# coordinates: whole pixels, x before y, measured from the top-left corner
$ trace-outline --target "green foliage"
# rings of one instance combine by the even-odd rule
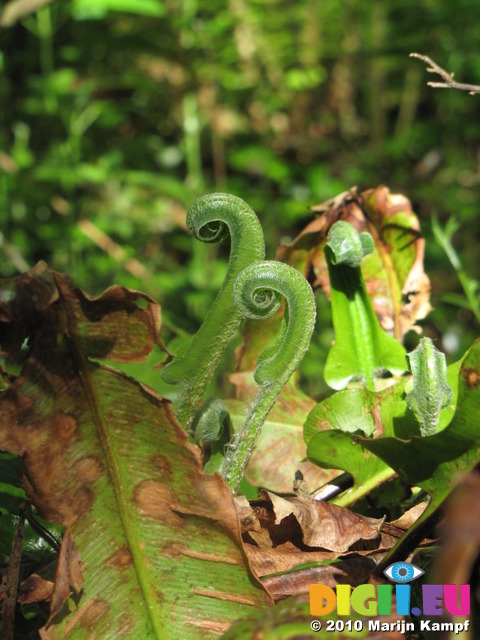
[[[196,238],[208,243],[221,241],[229,234],[231,238],[231,253],[229,265],[221,290],[210,309],[200,329],[191,340],[182,349],[175,360],[166,366],[162,372],[163,379],[170,384],[176,384],[180,387],[179,396],[175,404],[177,415],[182,425],[189,430],[192,419],[210,379],[225,349],[237,331],[242,316],[234,302],[233,291],[235,282],[240,273],[249,265],[263,259],[265,250],[262,230],[259,222],[253,210],[239,198],[226,194],[214,194],[198,199],[190,208],[187,215],[187,224],[190,231]]]
[[[459,222],[453,217],[450,218],[443,229],[440,225],[438,220],[435,216],[432,221],[432,228],[435,239],[442,248],[447,256],[452,266],[455,270],[464,292],[464,297],[460,295],[450,294],[444,295],[444,300],[452,304],[469,309],[474,315],[477,323],[480,323],[480,285],[478,281],[468,276],[460,261],[458,255],[453,246],[452,241],[453,236],[459,228]]]
[[[412,387],[411,379],[403,379],[384,390],[373,393],[363,389],[348,389],[335,394],[312,409],[304,425],[304,434],[309,459],[325,468],[337,468],[350,472],[354,478],[354,486],[335,501],[343,506],[352,504],[392,477],[398,468],[390,464],[388,457],[378,455],[377,450],[395,450],[400,457],[400,442],[416,442],[420,432],[418,424],[407,404],[407,390]],[[438,415],[437,432],[445,429],[452,419],[457,401],[460,368],[462,361],[447,367],[446,382],[452,393],[450,404],[442,408]],[[408,458],[403,464],[409,464],[412,471],[417,467],[417,454],[406,445],[405,454]],[[407,477],[403,474],[403,478],[411,484],[416,484],[416,476]],[[430,377],[428,371],[421,384],[428,384]],[[445,383],[440,380],[439,387]],[[421,468],[425,470],[423,461]]]
[[[83,630],[68,617],[55,619],[62,609],[77,606],[69,597],[69,587],[81,595],[76,614],[80,620],[93,601],[100,612],[94,628],[106,638],[135,634],[144,637],[203,637],[203,629],[227,628],[238,616],[238,602],[259,608],[270,602],[246,566],[231,492],[237,493],[261,428],[286,383],[290,383],[282,402],[291,394],[300,415],[304,401],[291,377],[306,352],[315,326],[316,307],[312,288],[297,269],[278,261],[259,261],[264,247],[262,233],[244,236],[244,228],[261,229],[253,211],[240,199],[216,194],[196,201],[188,218],[191,229],[202,239],[217,240],[228,226],[232,240],[232,256],[223,289],[198,334],[163,371],[167,382],[184,383],[189,395],[187,412],[194,413],[220,357],[214,342],[227,326],[230,340],[242,316],[256,320],[274,317],[285,298],[283,319],[259,334],[257,348],[262,347],[253,376],[259,387],[244,423],[232,437],[232,422],[224,404],[216,398],[207,402],[194,418],[192,430],[205,455],[189,443],[167,401],[125,375],[96,361],[134,362],[146,357],[154,346],[166,352],[160,336],[160,309],[149,296],[116,285],[94,300],[71,286],[69,279],[40,264],[22,276],[5,280],[0,297],[5,322],[0,337],[2,353],[16,364],[27,339],[26,358],[20,375],[4,376],[4,390],[0,397],[0,448],[24,456],[29,494],[43,516],[67,527],[60,553],[69,557],[68,582],[63,594],[52,597],[50,636],[84,638]],[[467,423],[479,408],[479,341],[470,349],[463,362],[449,367],[427,338],[408,356],[414,379],[400,378],[381,391],[374,388],[374,376],[387,343],[396,358],[405,349],[381,330],[358,265],[374,244],[369,234],[360,235],[344,220],[332,225],[325,248],[337,344],[349,344],[350,357],[335,355],[339,367],[358,367],[365,388],[349,388],[328,398],[310,412],[304,428],[308,459],[322,467],[342,469],[352,474],[355,484],[335,501],[345,506],[371,496],[397,473],[407,486],[418,485],[431,495],[428,508],[381,563],[406,549],[450,494],[457,471],[470,472],[479,457],[477,421]],[[11,458],[3,473],[15,510],[22,495],[12,482]],[[172,619],[169,613],[181,594],[190,601],[188,610]],[[133,608],[130,617],[121,616],[126,598],[147,606]],[[169,587],[155,587],[164,571],[169,573]],[[198,562],[209,562],[207,573],[198,576]],[[280,326],[274,340],[268,343],[267,335],[274,325]],[[75,547],[80,553],[85,566],[76,568]],[[4,541],[14,536],[13,530],[0,532]],[[37,560],[42,558],[41,547],[32,549]],[[298,629],[287,624],[285,638]],[[252,357],[244,347],[243,359]],[[185,403],[178,411],[185,418]]]
[[[300,363],[308,348],[315,323],[316,310],[313,293],[308,283],[296,269],[279,262],[269,261],[251,265],[240,274],[235,283],[234,294],[235,303],[241,314],[250,319],[268,318],[276,312],[280,305],[280,296],[285,297],[285,307],[281,328],[274,342],[259,356],[254,376],[260,388],[243,426],[227,449],[224,466],[221,471],[234,493],[238,491],[242,477],[258,436],[267,416],[281,391]]]
[[[141,360],[159,340],[159,307],[147,296],[116,286],[97,299],[87,299],[81,291],[71,288],[69,279],[40,266],[4,288],[2,313],[10,318],[1,335],[2,350],[13,358],[25,337],[32,343],[21,373],[0,396],[0,448],[24,456],[24,476],[31,498],[44,517],[67,527],[61,551],[68,563],[63,591],[52,599],[49,634],[51,638],[85,638],[94,629],[101,638],[205,638],[204,629],[220,629],[238,617],[239,610],[269,604],[269,597],[251,575],[242,556],[240,536],[232,495],[219,476],[203,476],[198,449],[189,444],[166,399],[112,368],[95,361],[100,359],[120,362]],[[87,628],[68,615],[75,609],[81,620],[93,606],[95,614]],[[171,613],[179,600],[188,602],[177,615]],[[71,589],[81,598],[70,597]],[[216,584],[215,595],[208,585]],[[83,560],[80,572],[78,552]]]
[[[216,472],[220,472],[225,456],[225,448],[230,441],[233,435],[233,428],[231,419],[225,404],[217,398],[209,398],[195,416],[192,426],[193,435],[196,442],[202,446],[208,458],[204,465],[204,469],[205,473],[212,474]]]
[[[352,378],[360,377],[370,391],[374,391],[374,379],[383,369],[399,374],[405,369],[405,351],[401,344],[382,330],[365,287],[359,264],[363,256],[373,250],[373,240],[369,233],[359,235],[348,222],[339,221],[331,228],[325,248],[325,254],[329,275],[335,342],[328,355],[324,371],[325,380],[333,388],[338,390],[344,388]]]
[[[416,418],[420,425],[420,432],[422,436],[432,435],[436,432],[440,411],[452,401],[453,391],[447,382],[446,369],[446,362],[444,354],[438,351],[429,338],[422,338],[415,350],[407,355],[413,379],[413,389],[406,396],[407,405],[414,413]]]
[[[309,603],[305,596],[287,598],[281,605],[260,615],[250,615],[246,619],[240,620],[224,635],[223,640],[249,640],[259,636],[265,640],[293,640],[297,638],[319,638],[319,640],[328,640],[333,637],[337,640],[347,640],[367,637],[368,632],[366,628],[356,632],[351,624],[358,617],[354,615],[347,617],[337,617],[336,611],[327,617],[335,624],[335,620],[339,621],[337,629],[333,632],[327,629],[323,621],[322,629],[318,629],[313,632],[311,626],[312,618],[310,614]]]
[[[308,0],[292,3],[244,1],[233,5],[212,1],[107,0],[54,1],[35,12],[22,12],[2,30],[0,144],[0,211],[2,232],[0,276],[15,275],[42,258],[58,271],[67,271],[87,290],[98,293],[112,282],[143,290],[161,300],[173,335],[196,332],[217,291],[210,274],[221,266],[224,251],[211,247],[202,252],[183,237],[182,217],[186,208],[201,192],[226,191],[242,195],[261,215],[268,242],[268,257],[283,237],[293,236],[308,215],[308,207],[352,186],[388,183],[409,193],[425,221],[433,210],[443,222],[454,211],[459,223],[470,231],[458,239],[457,251],[463,265],[474,263],[478,225],[475,211],[478,122],[474,99],[455,92],[436,92],[425,87],[425,67],[407,54],[424,50],[460,78],[474,81],[479,74],[469,43],[478,41],[479,8],[464,0],[453,10],[442,1],[420,2],[414,13],[408,3],[356,5],[327,0],[314,5]],[[450,336],[448,357],[455,361],[474,338],[470,313],[446,306],[430,318],[433,334]],[[428,271],[437,275],[434,289],[438,297],[462,293],[439,252],[430,244]],[[327,341],[329,324],[320,325]],[[192,252],[197,266],[193,276]]]
[[[453,390],[453,401],[440,411],[435,435],[423,436],[407,404],[412,382],[406,376],[385,389],[376,369],[387,366],[402,371],[404,348],[381,330],[356,267],[328,263],[331,281],[344,280],[332,293],[335,342],[325,374],[335,388],[350,386],[329,397],[321,374],[333,338],[330,306],[322,293],[312,345],[301,369],[300,384],[318,403],[310,413],[303,429],[310,459],[325,467],[348,470],[354,477],[354,486],[336,500],[352,506],[398,472],[407,485],[418,484],[430,495],[430,508],[411,531],[412,540],[452,490],[459,472],[466,472],[478,462],[478,347],[472,348],[462,366],[461,359],[478,333],[479,312],[478,279],[471,270],[478,252],[478,121],[476,99],[452,91],[436,92],[425,87],[425,68],[407,57],[412,50],[425,51],[465,81],[479,82],[480,68],[470,45],[479,37],[480,8],[468,0],[450,4],[437,0],[416,3],[353,3],[265,0],[240,1],[54,0],[33,12],[23,3],[9,2],[1,14],[0,93],[0,276],[12,279],[42,259],[94,294],[115,282],[157,298],[163,306],[162,335],[176,359],[163,371],[177,383],[169,386],[152,367],[167,357],[161,346],[153,344],[146,363],[116,361],[115,367],[176,401],[182,423],[189,425],[204,395],[215,395],[196,419],[208,473],[224,465],[224,446],[231,436],[231,421],[217,397],[230,395],[226,373],[234,369],[233,339],[241,317],[228,301],[234,320],[217,354],[199,356],[197,330],[210,311],[224,279],[234,286],[227,246],[197,243],[185,235],[185,211],[200,194],[216,191],[238,193],[259,212],[270,257],[280,243],[289,243],[310,217],[309,207],[351,187],[387,183],[411,195],[427,241],[425,258],[436,308],[424,322],[424,330],[448,356],[447,383]],[[395,305],[408,304],[401,292],[414,261],[424,261],[416,219],[402,208],[378,225],[380,207],[369,201],[363,203],[377,249],[362,262],[362,272],[374,298],[371,273],[387,284]],[[293,376],[266,420],[249,478],[260,484],[269,477],[260,462],[283,470],[288,479],[301,458],[301,424],[314,402],[300,391]],[[2,453],[0,471],[2,559],[9,556],[20,504],[26,497],[16,474],[17,458]],[[117,395],[125,402],[134,392],[140,405],[152,392],[103,366],[104,352],[86,363],[98,402],[113,414],[124,405],[100,396],[105,380],[122,380]],[[230,635],[257,632],[285,638],[309,631],[303,620],[288,628],[294,608],[272,609],[272,620],[262,612],[254,623],[230,631]],[[25,529],[26,559],[44,565],[53,548],[29,521]],[[40,605],[26,605],[19,617],[18,638],[33,638],[46,616]],[[2,395],[8,393],[34,347],[26,342],[2,373]],[[227,402],[236,431],[242,430],[246,406],[255,414],[255,395]],[[310,280],[316,271],[315,248],[302,246],[293,262]],[[267,340],[280,326],[273,321],[258,339],[259,373],[274,353]],[[170,447],[158,432],[165,428],[163,416],[152,418],[151,447]],[[241,562],[236,567],[247,592],[252,578]],[[90,444],[99,425],[116,438],[96,415],[86,442]],[[14,279],[4,283],[2,304],[8,304]],[[118,524],[111,491],[105,511]],[[177,514],[173,516],[204,521],[205,513]],[[395,553],[415,548],[407,535]],[[138,334],[126,332],[122,345],[139,340]],[[275,394],[269,387],[262,420]],[[285,336],[286,324],[272,347],[277,350]],[[217,339],[218,318],[206,333]],[[97,333],[81,345],[85,349],[100,339]],[[129,431],[136,428],[124,415],[120,423]],[[410,350],[416,342],[411,333],[404,337]],[[387,246],[387,269],[378,250]],[[184,497],[182,480],[179,475],[174,483]],[[97,586],[89,573],[86,592]],[[52,360],[63,343],[51,345]],[[239,614],[229,602],[229,620]],[[210,588],[213,574],[205,572],[205,584]],[[28,331],[39,329],[29,315]],[[78,539],[94,544],[83,530]],[[226,498],[207,506],[216,511]],[[437,212],[431,228],[423,222]],[[80,304],[87,308],[92,300],[86,295]],[[264,260],[262,249],[250,261]],[[394,334],[401,337],[396,313]],[[313,258],[307,271],[299,264]],[[1,330],[11,319],[2,315]],[[46,530],[59,531],[40,519]],[[48,393],[41,385],[31,393]],[[210,351],[210,340],[199,345]]]

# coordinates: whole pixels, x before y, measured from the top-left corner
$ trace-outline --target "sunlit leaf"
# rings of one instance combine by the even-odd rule
[[[164,15],[165,9],[161,0],[74,0],[72,8],[72,12],[75,17],[80,20],[91,19],[101,19],[109,12],[124,12],[156,17]]]
[[[407,405],[414,413],[419,423],[422,436],[432,435],[436,432],[441,410],[447,406],[452,400],[453,392],[447,381],[447,369],[445,355],[437,350],[430,338],[422,338],[414,351],[408,354],[408,358],[413,378],[413,389],[406,396]]]
[[[380,187],[360,193],[354,189],[312,209],[319,216],[308,225],[291,244],[280,246],[276,257],[296,266],[307,276],[312,270],[314,275],[313,288],[320,287],[330,296],[330,287],[327,268],[323,250],[329,229],[338,220],[350,222],[359,233],[367,231],[372,234],[375,244],[374,252],[362,261],[361,268],[367,291],[382,328],[400,340],[409,329],[415,328],[415,322],[424,317],[430,310],[429,298],[430,282],[423,270],[424,240],[420,237],[418,220],[411,208],[411,204],[404,196],[390,193],[387,187]]]
[[[359,389],[349,389],[335,394],[317,405],[310,413],[305,423],[304,434],[309,459],[325,468],[338,468],[351,473],[354,478],[354,485],[335,500],[337,504],[348,505],[367,495],[371,491],[394,476],[395,471],[388,458],[377,454],[377,450],[387,447],[393,451],[397,446],[394,442],[404,443],[413,437],[419,438],[420,431],[412,412],[407,408],[405,387],[411,385],[411,380],[407,378],[384,390],[374,393]],[[457,400],[460,361],[447,367],[447,381],[453,391],[452,402],[440,411],[438,430],[445,429],[451,420]],[[416,468],[429,474],[424,468],[425,460],[419,466],[413,453],[409,453],[407,462],[412,470]],[[411,484],[416,484],[417,479],[414,475],[408,479],[403,476]]]
[[[268,597],[248,572],[242,551],[239,527],[231,493],[219,475],[204,476],[198,448],[189,444],[168,403],[152,391],[115,370],[91,361],[100,358],[123,361],[143,359],[159,340],[160,308],[147,296],[116,286],[95,300],[70,287],[68,278],[42,269],[39,274],[19,276],[2,311],[9,319],[7,327],[21,321],[32,346],[20,376],[0,397],[0,448],[23,456],[25,490],[44,517],[67,526],[71,537],[64,569],[58,566],[53,599],[51,626],[42,631],[43,638],[120,638],[209,638],[225,630],[240,613],[268,603]],[[36,277],[41,285],[49,276],[57,290],[57,299],[48,305],[40,295],[38,308],[27,308],[22,290],[26,281],[34,294]],[[16,338],[15,331],[4,330],[2,348],[8,351],[10,335]],[[81,597],[70,598],[70,585]],[[78,551],[79,563],[71,565]]]
[[[347,222],[337,221],[330,229],[325,247],[325,255],[328,268],[335,340],[327,357],[324,369],[324,377],[328,385],[337,390],[342,389],[353,379],[360,379],[367,389],[373,391],[375,387],[375,380],[384,370],[398,374],[405,370],[405,349],[399,342],[381,328],[366,289],[360,268],[362,258],[373,250],[373,241],[371,235],[364,232],[360,234]]]

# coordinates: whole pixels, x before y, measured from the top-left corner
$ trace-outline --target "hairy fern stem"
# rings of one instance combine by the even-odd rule
[[[161,373],[163,379],[168,383],[178,386],[178,398],[174,405],[178,419],[184,428],[188,431],[213,372],[218,364],[223,352],[236,332],[242,317],[233,301],[233,289],[236,278],[247,265],[263,260],[265,252],[263,232],[255,212],[241,199],[232,195],[217,193],[202,197],[195,201],[187,213],[187,225],[190,232],[198,239],[204,242],[217,242],[230,235],[231,241],[231,249],[228,269],[221,289],[200,328],[187,345]]]
[[[258,360],[254,375],[255,380],[259,385],[258,393],[242,427],[226,450],[226,456],[220,471],[234,493],[237,492],[248,461],[264,422],[283,387],[300,363],[308,347],[315,323],[316,311],[315,301],[311,287],[300,272],[286,264],[274,261],[266,261],[249,266],[237,278],[234,288],[234,299],[240,313],[246,318],[257,319],[270,317],[277,311],[281,303],[281,298],[285,297],[285,309],[281,329],[273,344],[262,353]]]

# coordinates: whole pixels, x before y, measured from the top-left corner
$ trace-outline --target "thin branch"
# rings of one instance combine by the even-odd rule
[[[409,57],[415,57],[425,62],[430,67],[427,67],[427,72],[438,74],[445,82],[428,82],[427,85],[435,88],[449,88],[467,91],[472,95],[480,93],[480,85],[475,85],[456,82],[453,78],[454,73],[449,73],[427,56],[417,53],[411,53]]]

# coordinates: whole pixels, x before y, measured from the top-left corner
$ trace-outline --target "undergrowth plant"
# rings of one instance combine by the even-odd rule
[[[231,240],[230,261],[222,287],[200,329],[172,362],[163,369],[162,376],[165,381],[179,386],[179,397],[175,404],[177,416],[182,425],[188,430],[206,387],[218,363],[223,352],[238,329],[242,316],[233,301],[233,289],[236,279],[246,266],[264,259],[265,249],[262,229],[254,211],[239,198],[228,194],[212,194],[199,199],[189,208],[187,215],[187,226],[190,233],[203,242],[218,242],[230,235]]]
[[[480,458],[480,347],[477,341],[459,362],[446,366],[445,357],[426,336],[409,355],[399,340],[428,310],[428,280],[422,270],[423,246],[416,219],[407,200],[381,189],[343,194],[291,244],[280,248],[277,260],[265,260],[262,230],[254,211],[240,199],[223,193],[206,196],[194,202],[187,215],[188,230],[199,240],[211,242],[231,237],[230,262],[223,286],[201,328],[178,354],[170,354],[161,337],[160,308],[149,296],[116,286],[95,299],[74,288],[68,277],[49,270],[42,262],[25,274],[0,282],[0,347],[5,362],[0,397],[0,444],[5,472],[0,478],[9,502],[2,505],[1,540],[11,546],[3,608],[3,638],[37,637],[24,609],[16,609],[18,581],[45,567],[43,555],[27,570],[20,560],[24,526],[39,545],[51,545],[47,560],[58,560],[55,580],[41,576],[31,589],[40,605],[35,615],[42,639],[194,638],[254,638],[272,624],[281,638],[297,637],[310,628],[306,601],[290,599],[264,617],[254,611],[272,607],[283,576],[301,570],[309,555],[322,567],[350,552],[351,543],[342,541],[360,522],[369,541],[381,533],[385,516],[398,517],[422,496],[426,504],[418,519],[381,550],[380,569],[413,553],[452,491],[459,475],[473,469]],[[318,372],[336,392],[318,402],[302,393],[295,373],[310,344],[317,309],[313,290],[321,287],[330,298],[335,338],[326,362],[318,362]],[[268,484],[251,514],[238,489],[253,465],[262,478],[262,453],[281,444],[286,430],[294,431],[295,449],[284,448],[276,461],[278,483],[295,481],[296,496],[281,502],[279,487]],[[276,526],[294,515],[303,532],[302,559],[274,572],[277,542],[266,542],[267,497],[272,502]],[[172,389],[173,405],[151,388],[122,373],[118,366],[144,359],[155,346],[164,354],[163,380]],[[228,345],[240,329],[242,318],[247,318],[232,380],[238,397],[205,398],[207,386]],[[313,499],[316,487],[307,480],[329,472],[333,481],[340,469],[351,475],[350,486],[326,505]],[[310,542],[322,517],[333,519],[339,532],[328,542]],[[64,536],[60,551],[51,541],[48,522],[63,526]],[[361,521],[360,512],[378,511],[384,506],[380,521]],[[278,572],[277,591],[270,591],[264,575]],[[329,544],[330,555],[320,562],[317,549]],[[25,526],[25,499],[35,508]],[[316,527],[307,528],[305,511],[315,516]],[[19,459],[24,459],[20,479],[15,477]],[[21,617],[25,635],[13,630]],[[303,463],[307,479],[297,470]]]

